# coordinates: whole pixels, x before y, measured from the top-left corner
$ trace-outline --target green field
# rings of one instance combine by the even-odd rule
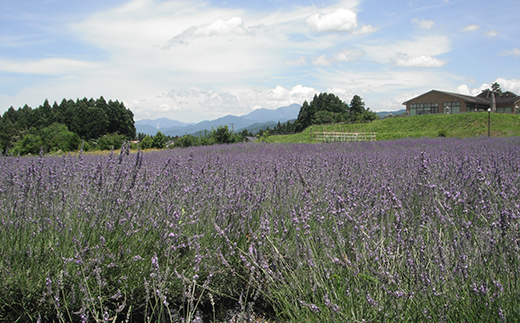
[[[312,126],[300,133],[291,135],[271,136],[266,142],[279,143],[304,143],[315,142],[312,133],[327,131],[348,132],[377,132],[377,140],[388,140],[404,138],[439,137],[439,136],[452,137],[465,137],[488,136],[488,113],[465,113],[467,114],[447,115],[440,114],[434,115],[427,115],[407,117],[397,117],[384,119],[362,124],[339,124],[317,125]],[[489,116],[491,137],[520,136],[520,115],[502,114],[493,113]]]

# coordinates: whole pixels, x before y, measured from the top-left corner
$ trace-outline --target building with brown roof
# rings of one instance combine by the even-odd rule
[[[449,113],[454,114],[470,112],[485,111],[491,108],[493,112],[506,113],[513,113],[517,112],[520,101],[520,97],[511,92],[495,92],[487,90],[476,96],[471,96],[436,90],[432,90],[428,92],[411,99],[403,103],[406,107],[407,115],[416,115],[442,113]]]

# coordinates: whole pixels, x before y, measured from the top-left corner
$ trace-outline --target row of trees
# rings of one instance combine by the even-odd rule
[[[102,150],[114,148],[119,149],[125,141],[136,139],[136,131],[132,112],[119,101],[107,101],[101,96],[99,99],[64,100],[59,104],[55,103],[51,106],[47,100],[37,108],[33,109],[26,105],[16,110],[11,106],[0,118],[0,147],[3,152],[26,154],[36,154],[43,148],[44,152],[77,150],[81,143],[85,151],[94,148]],[[358,95],[354,96],[349,105],[333,94],[323,93],[315,96],[309,104],[306,100],[301,107],[296,121],[279,122],[274,128],[259,132],[256,137],[264,139],[271,134],[284,134],[302,131],[309,126],[315,124],[346,122],[364,122],[377,119],[376,114],[369,109]],[[174,142],[176,146],[184,147],[217,144],[227,144],[245,141],[252,133],[246,130],[239,133],[232,133],[226,125],[216,128],[196,136],[187,134],[180,137],[169,137],[159,132],[154,136],[137,134],[139,145],[142,149],[153,148],[165,148],[168,142]]]
[[[98,140],[105,136],[119,136],[124,139],[130,140],[135,138],[136,132],[133,113],[125,107],[123,103],[118,101],[107,101],[101,96],[98,100],[84,98],[75,101],[63,99],[60,104],[55,103],[51,106],[48,100],[37,108],[33,109],[27,105],[16,110],[11,106],[0,118],[0,148],[4,151],[12,148],[14,152],[25,153],[31,152],[39,145],[47,151],[58,150],[67,151],[77,149],[80,142],[85,141],[91,144],[97,144]]]
[[[377,119],[376,113],[371,111],[365,105],[360,96],[356,95],[352,98],[350,105],[344,102],[338,97],[331,93],[320,93],[319,95],[315,95],[310,104],[306,101],[303,104],[301,108],[297,119],[295,123],[295,131],[299,132],[312,125],[315,124],[338,123],[343,122],[353,123],[358,122],[368,122]]]
[[[144,149],[149,148],[164,148],[167,142],[174,142],[175,147],[186,147],[207,145],[220,144],[228,144],[242,142],[246,140],[246,137],[253,134],[246,131],[239,133],[235,133],[229,130],[228,125],[223,125],[209,131],[200,132],[199,136],[195,136],[190,134],[186,134],[183,136],[169,137],[171,136],[165,136],[159,131],[155,136],[151,137],[143,134],[138,134],[138,140],[141,136],[140,147]],[[155,143],[160,141],[155,138],[159,137],[164,139],[164,145],[159,146]]]

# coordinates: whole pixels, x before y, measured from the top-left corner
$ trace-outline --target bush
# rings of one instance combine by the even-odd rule
[[[111,134],[103,135],[100,139],[99,137],[97,148],[100,150],[107,150],[116,149],[114,150],[120,149],[122,145],[125,141],[125,136],[115,133]]]
[[[153,136],[151,148],[161,149],[165,148],[166,144],[166,138],[162,132],[158,131],[154,137]]]
[[[17,142],[15,146],[14,153],[23,155],[28,154],[32,154],[34,155],[39,154],[40,150],[42,149],[44,144],[43,141],[39,135],[29,134],[25,134],[22,139]]]
[[[141,140],[140,145],[139,143],[141,149],[148,149],[152,147],[152,142],[153,144],[152,138],[149,136],[147,135]]]
[[[186,134],[185,135],[177,139],[176,143],[175,144],[181,147],[188,147],[197,146],[201,145],[201,139],[192,135]]]

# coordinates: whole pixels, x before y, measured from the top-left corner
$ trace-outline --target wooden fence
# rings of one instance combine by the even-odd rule
[[[329,132],[323,131],[325,132],[313,132],[314,138],[315,136],[316,141],[323,142],[351,142],[372,141],[376,141],[376,132]]]

